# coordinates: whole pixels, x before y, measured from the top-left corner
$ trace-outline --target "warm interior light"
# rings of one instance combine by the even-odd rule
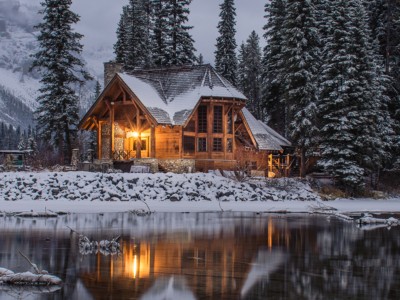
[[[133,132],[127,132],[127,135],[126,133],[127,138],[137,138],[139,137],[139,133],[135,131]]]
[[[133,266],[133,277],[136,278],[138,269],[137,255],[134,255]]]

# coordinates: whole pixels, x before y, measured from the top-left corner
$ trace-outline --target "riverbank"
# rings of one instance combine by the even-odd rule
[[[281,179],[240,182],[211,174],[198,173],[190,174],[174,174],[170,173],[146,174],[137,174],[121,173],[111,174],[80,172],[8,172],[1,173],[0,186],[0,212],[22,212],[27,211],[42,212],[46,211],[74,213],[95,213],[118,212],[137,210],[150,210],[156,212],[198,212],[221,211],[264,212],[313,212],[319,210],[331,209],[346,213],[367,211],[372,212],[400,212],[400,198],[380,199],[339,199],[331,201],[322,201],[318,194],[311,189],[307,182],[293,179]]]

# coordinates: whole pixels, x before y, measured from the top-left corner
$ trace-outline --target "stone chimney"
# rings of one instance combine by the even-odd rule
[[[105,88],[112,79],[116,73],[122,72],[123,68],[123,65],[114,61],[104,62],[104,86]]]

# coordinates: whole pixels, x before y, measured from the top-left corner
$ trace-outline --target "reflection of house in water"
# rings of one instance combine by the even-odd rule
[[[196,299],[239,299],[246,281],[246,294],[262,278],[268,278],[269,272],[257,274],[258,278],[254,278],[254,270],[252,262],[268,267],[268,259],[277,253],[272,247],[287,248],[291,237],[287,228],[274,228],[271,221],[267,227],[265,221],[260,224],[260,228],[256,228],[257,232],[252,232],[255,228],[238,227],[234,229],[235,234],[228,237],[220,235],[194,238],[189,234],[176,234],[171,237],[154,237],[136,243],[128,238],[122,238],[122,256],[118,259],[107,257],[97,256],[96,273],[82,274],[81,278],[96,299],[105,299],[106,292],[98,289],[99,286],[107,287],[107,293],[112,294],[114,299],[122,299],[129,294],[130,299],[138,299],[144,294],[149,291],[158,279],[167,277],[184,278],[190,291],[194,294]],[[271,272],[276,270],[282,263],[274,261],[275,265],[270,268]],[[252,278],[246,279],[251,272]],[[278,257],[283,257],[281,251]]]
[[[134,218],[125,214],[109,216],[89,215],[84,223],[80,223],[77,215],[66,216],[55,219],[27,219],[7,216],[0,218],[0,266],[20,272],[27,271],[29,264],[17,251],[25,253],[32,262],[63,279],[64,284],[61,290],[42,298],[51,299],[137,299],[157,295],[156,291],[174,291],[193,295],[197,299],[325,299],[328,294],[331,299],[398,299],[400,283],[400,254],[398,250],[400,243],[400,227],[393,227],[390,231],[385,228],[363,231],[354,224],[320,216],[272,216],[245,214],[241,215],[232,213],[228,216],[224,213],[219,217],[215,214],[192,214],[186,218],[174,213],[174,219],[165,220],[165,215],[155,214],[148,218]],[[95,240],[116,235],[116,231],[122,235],[122,245],[124,252],[122,256],[81,256],[78,251],[78,236],[65,228],[66,224],[84,225],[85,233]],[[0,288],[0,300],[9,296]],[[131,239],[134,234],[137,241]]]

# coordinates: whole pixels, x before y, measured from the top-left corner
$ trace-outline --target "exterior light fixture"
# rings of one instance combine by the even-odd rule
[[[139,137],[139,133],[135,131],[131,132],[132,131],[128,132],[127,131],[126,137],[129,138],[137,138]]]

